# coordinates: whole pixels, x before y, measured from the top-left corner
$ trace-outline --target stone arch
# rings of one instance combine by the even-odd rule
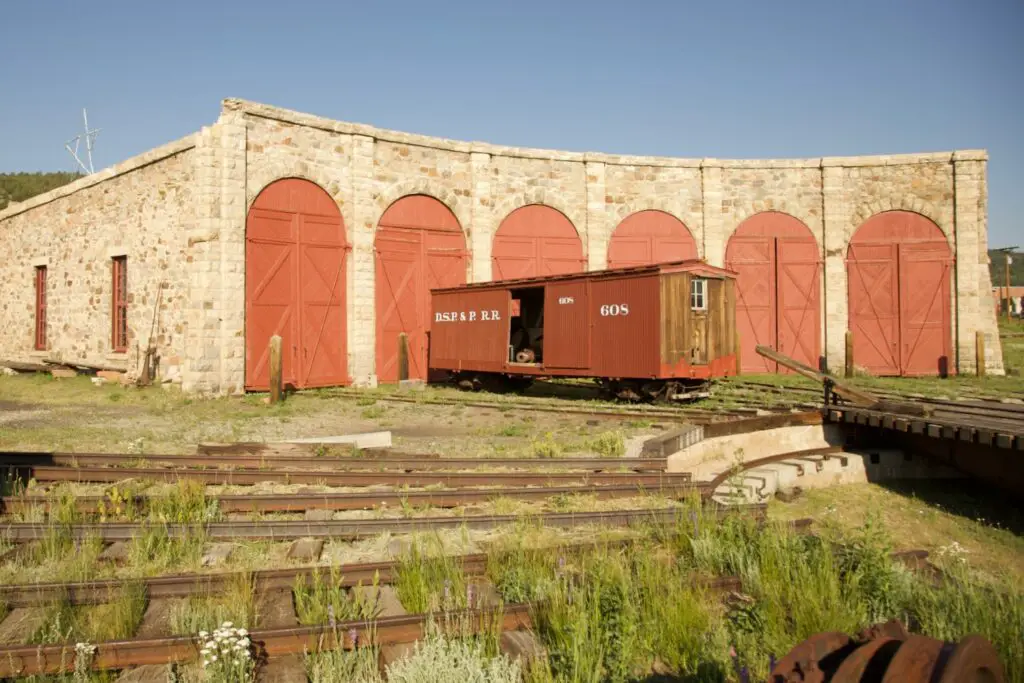
[[[811,226],[815,224],[822,225],[820,217],[813,216],[807,212],[799,210],[796,206],[784,199],[773,199],[771,200],[758,200],[737,208],[732,215],[733,225],[723,236],[726,242],[750,218],[759,214],[772,213],[786,214],[804,225],[816,239],[820,248],[821,235],[815,233]]]
[[[492,216],[497,223],[494,227],[495,233],[505,219],[514,211],[528,205],[544,205],[559,211],[572,223],[586,250],[588,239],[586,225],[586,211],[577,209],[562,200],[558,193],[548,191],[544,188],[532,188],[524,192],[511,194],[496,202]]]
[[[612,230],[609,239],[606,263],[608,268],[614,268],[693,258],[699,258],[700,250],[694,235],[687,224],[671,212],[656,209],[644,209],[629,214],[620,220]]]
[[[739,224],[727,241],[724,266],[737,272],[736,320],[741,342],[741,367],[743,372],[775,372],[781,369],[754,351],[757,345],[769,346],[812,367],[819,365],[822,339],[821,314],[821,279],[822,257],[819,242],[806,223],[786,212],[772,210],[752,213]]]
[[[454,191],[424,178],[416,178],[410,180],[402,181],[389,185],[385,191],[374,193],[373,198],[378,210],[372,224],[375,229],[379,226],[381,219],[390,207],[403,198],[407,196],[417,195],[428,196],[444,204],[457,220],[468,243],[471,231],[471,218]]]
[[[586,270],[586,255],[580,233],[569,217],[563,212],[549,205],[536,203],[518,207],[505,216],[494,233],[492,240],[492,277],[506,280],[578,272]]]
[[[906,211],[918,214],[934,223],[941,231],[950,247],[954,248],[955,242],[951,228],[947,224],[938,208],[933,204],[918,197],[902,195],[895,197],[884,197],[875,201],[862,203],[852,212],[847,234],[844,242],[849,243],[860,226],[876,215],[889,211]]]

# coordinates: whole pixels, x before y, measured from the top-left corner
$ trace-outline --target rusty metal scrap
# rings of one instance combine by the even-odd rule
[[[772,683],[1002,683],[1006,680],[1004,669],[995,648],[988,640],[976,635],[970,635],[957,642],[944,641],[908,632],[900,622],[894,620],[869,627],[852,637],[840,632],[817,633],[796,646],[774,666],[767,681]]]

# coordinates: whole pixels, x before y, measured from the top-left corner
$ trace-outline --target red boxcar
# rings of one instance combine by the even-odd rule
[[[611,392],[624,398],[671,397],[710,378],[736,374],[735,274],[696,259],[645,266],[524,279],[486,282],[432,290],[433,313],[429,353],[430,369],[449,371],[461,385],[486,386],[488,381],[523,384],[536,377],[589,377],[597,379]]]

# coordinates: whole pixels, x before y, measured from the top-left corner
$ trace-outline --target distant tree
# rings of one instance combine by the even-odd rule
[[[995,250],[988,250],[990,261],[990,274],[992,281],[992,285],[995,287],[1005,286],[1005,254]],[[1010,277],[1010,281],[1011,286],[1020,286],[1024,285],[1024,252],[1011,252],[1012,261]]]
[[[0,174],[0,210],[6,208],[10,203],[23,201],[36,195],[44,193],[78,179],[83,176],[75,172],[38,172],[34,173],[12,173]]]

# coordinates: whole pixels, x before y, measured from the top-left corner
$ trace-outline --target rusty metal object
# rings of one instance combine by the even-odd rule
[[[644,486],[626,485],[535,487],[468,488],[435,490],[374,491],[366,493],[303,492],[261,495],[207,495],[207,500],[216,500],[220,513],[256,512],[301,512],[314,509],[342,511],[372,509],[405,505],[451,508],[469,504],[480,504],[502,498],[532,501],[542,501],[556,496],[587,495],[603,500],[655,495],[676,499],[681,499],[694,492],[704,493],[706,486],[701,483],[668,483]],[[40,508],[47,509],[57,501],[54,497],[42,495],[0,496],[0,513],[9,514]],[[73,502],[77,510],[84,513],[97,513],[101,504],[109,503],[109,497],[97,496],[76,496]],[[144,509],[159,496],[136,496],[132,501]]]
[[[621,470],[661,472],[667,470],[667,460],[662,458],[446,458],[412,455],[381,456],[369,458],[353,457],[274,455],[208,455],[96,453],[0,451],[0,466],[57,465],[75,467],[113,466],[118,467],[136,466],[142,463],[153,465],[165,464],[177,468],[194,467],[238,469],[258,469],[271,472],[288,468],[328,469],[338,471],[413,471],[476,470],[489,468],[523,470],[550,469],[605,471]]]
[[[729,479],[749,470],[763,465],[812,456],[824,455],[826,459],[831,455],[842,453],[843,447],[831,446],[784,453],[743,462],[733,468],[727,469],[715,477],[706,487],[707,495],[713,495],[714,491]],[[801,473],[803,467],[811,463],[800,463]]]
[[[768,680],[772,683],[1004,683],[1005,673],[997,652],[990,642],[978,635],[971,635],[958,642],[950,642],[910,633],[899,621],[893,620],[863,630],[853,638],[841,633],[817,633],[795,647],[773,667]]]

